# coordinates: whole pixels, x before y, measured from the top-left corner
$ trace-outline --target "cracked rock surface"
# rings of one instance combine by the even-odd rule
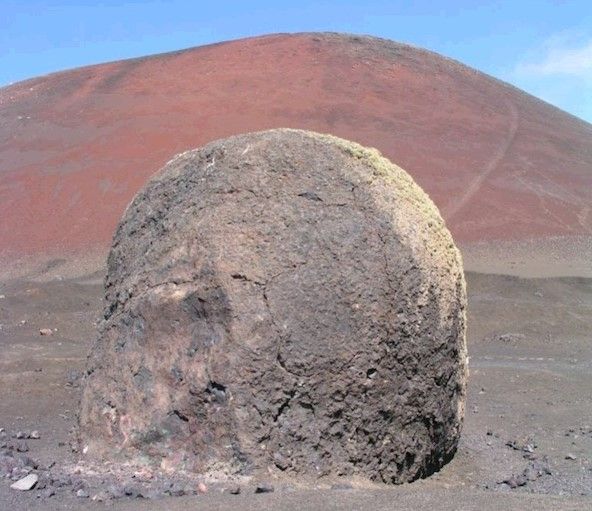
[[[378,152],[334,137],[304,131],[280,129],[231,137],[175,157],[132,201],[119,225],[108,260],[105,318],[89,360],[80,416],[81,451],[88,457],[156,464],[163,468],[213,474],[223,477],[281,472],[295,476],[356,475],[390,483],[401,483],[429,475],[452,458],[458,442],[463,415],[466,382],[465,287],[460,256],[434,204],[404,171],[380,156]]]

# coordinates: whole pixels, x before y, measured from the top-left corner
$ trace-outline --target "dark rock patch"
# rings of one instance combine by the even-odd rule
[[[92,458],[150,460],[155,466],[222,477],[276,472],[293,475],[361,475],[393,484],[409,481],[432,474],[454,456],[464,411],[466,368],[465,325],[465,287],[460,256],[435,206],[407,174],[372,150],[332,137],[294,130],[274,130],[229,138],[177,156],[141,191],[129,206],[117,230],[108,262],[105,318],[89,361],[80,416],[81,452]]]

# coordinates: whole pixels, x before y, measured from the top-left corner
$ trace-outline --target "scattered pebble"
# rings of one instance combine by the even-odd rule
[[[37,496],[41,496],[43,498],[49,498],[55,495],[55,491],[53,488],[49,487],[40,492],[41,493]]]
[[[527,478],[523,475],[516,476],[512,475],[512,476],[502,481],[506,484],[512,489],[514,489],[518,487],[523,486],[527,484]]]
[[[537,448],[537,444],[530,438],[525,441],[521,441],[513,439],[514,440],[508,440],[505,445],[513,449],[513,450],[522,451],[528,453],[532,453]]]
[[[531,461],[520,475],[513,475],[505,479],[497,484],[506,484],[512,489],[523,486],[530,482],[534,481],[543,476],[548,475],[553,475],[549,467],[547,458],[543,457],[542,461]]]
[[[281,454],[277,452],[273,455],[273,459],[276,466],[281,470],[285,470],[290,467],[290,462]]]
[[[525,340],[525,335],[516,333],[506,333],[498,336],[499,340],[505,343],[513,343]]]
[[[73,477],[71,483],[73,487],[73,491],[77,491],[85,488],[85,484],[83,480],[75,477]]]
[[[353,486],[349,483],[336,483],[331,486],[332,491],[333,490],[349,490],[353,489]]]
[[[94,495],[93,495],[91,500],[98,502],[105,502],[110,500],[111,496],[108,492],[104,491],[100,491],[100,492]]]
[[[16,448],[17,452],[24,453],[29,451],[29,448],[27,442],[23,441],[17,443]]]
[[[35,430],[31,432],[28,438],[31,439],[40,439],[40,435],[39,431]]]
[[[53,334],[53,330],[48,328],[43,328],[39,330],[40,335],[45,336],[50,336]]]
[[[39,478],[36,474],[28,474],[28,475],[17,481],[10,486],[13,489],[21,491],[27,491],[33,489],[37,483]]]
[[[538,472],[534,467],[530,466],[524,470],[523,474],[528,481],[534,481],[539,478],[539,474]]]
[[[117,499],[121,498],[125,496],[125,492],[124,489],[117,485],[112,484],[111,486],[110,484],[108,491],[112,498]]]
[[[229,487],[225,490],[230,494],[235,495],[239,495],[241,492],[241,487],[238,485],[233,485]]]
[[[76,491],[76,496],[80,498],[89,498],[89,494],[83,489],[80,489]]]
[[[130,497],[133,498],[142,498],[144,497],[143,490],[140,486],[132,485],[126,485],[123,490],[125,495]]]
[[[255,491],[256,494],[261,493],[269,493],[274,492],[274,488],[271,484],[265,483],[261,483],[256,486]]]
[[[80,381],[82,377],[82,373],[80,371],[73,369],[69,369],[66,374],[66,384],[67,386],[78,387]]]
[[[167,491],[171,496],[183,496],[187,493],[183,484],[179,482],[174,482],[176,483],[172,483],[170,487]]]
[[[576,460],[577,458],[574,454],[570,453],[568,453],[565,457],[566,460]]]
[[[199,482],[197,486],[198,492],[203,494],[207,493],[208,490],[206,485],[202,482]]]

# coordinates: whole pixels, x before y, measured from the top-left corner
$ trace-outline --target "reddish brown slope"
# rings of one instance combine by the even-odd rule
[[[433,53],[377,39],[321,34],[268,36],[214,45],[175,53],[84,68],[22,82],[0,90],[0,254],[58,254],[65,251],[108,247],[113,229],[127,203],[142,184],[174,154],[232,134],[274,127],[296,127],[331,133],[375,147],[412,174],[442,210],[454,235],[460,241],[537,238],[555,235],[591,234],[592,228],[592,126],[500,82]]]

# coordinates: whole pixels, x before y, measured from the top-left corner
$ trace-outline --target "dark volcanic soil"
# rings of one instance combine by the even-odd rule
[[[293,487],[291,481],[271,479],[265,482],[275,487],[274,493],[254,494],[257,481],[241,482],[241,495],[222,493],[222,487],[209,486],[207,494],[149,500],[127,497],[115,501],[116,509],[186,509],[193,505],[211,509],[410,509],[550,509],[577,510],[592,508],[592,341],[592,280],[583,278],[530,279],[468,273],[470,378],[467,413],[460,449],[453,461],[429,479],[397,487],[374,486],[362,480],[317,480],[318,490]],[[8,432],[39,430],[41,439],[26,441],[30,450],[25,454],[45,465],[55,460],[57,474],[77,461],[69,446],[69,430],[74,427],[80,389],[72,371],[81,370],[95,333],[94,323],[101,313],[102,272],[81,278],[44,281],[43,275],[0,282],[0,337],[1,361],[0,426]],[[39,491],[19,492],[9,489],[10,480],[0,480],[0,509],[77,509],[103,506],[75,495],[72,485],[56,490],[56,495],[48,499],[38,498]],[[101,490],[96,478],[87,490],[90,497]],[[52,335],[40,336],[40,328],[58,329]],[[10,436],[2,442],[16,443]]]

